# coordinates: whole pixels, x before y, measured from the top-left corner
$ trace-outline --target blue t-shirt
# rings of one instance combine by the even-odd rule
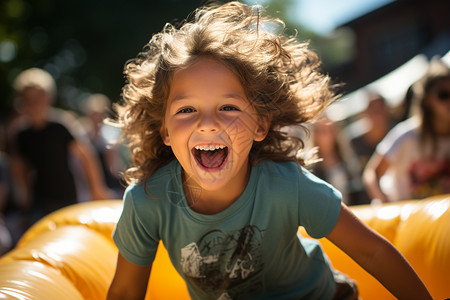
[[[249,181],[242,195],[229,207],[223,211],[213,215],[200,214],[190,209],[185,198],[182,185],[182,169],[179,162],[175,160],[160,169],[150,178],[145,192],[143,184],[131,185],[126,191],[124,198],[124,209],[112,236],[121,254],[132,263],[144,266],[153,263],[159,241],[163,242],[176,269],[186,282],[190,295],[194,299],[332,299],[335,285],[331,269],[317,241],[299,237],[296,230],[302,225],[313,238],[325,237],[334,227],[339,217],[341,197],[338,191],[294,162],[261,162],[252,167]]]

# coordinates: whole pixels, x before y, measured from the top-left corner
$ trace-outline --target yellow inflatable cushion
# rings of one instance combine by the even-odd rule
[[[0,258],[0,298],[14,299],[104,299],[114,272],[117,250],[112,241],[111,234],[122,210],[122,201],[117,200],[84,203],[67,207],[45,217],[27,231],[15,249]],[[448,274],[450,267],[450,199],[449,194],[423,200],[399,202],[375,206],[360,206],[351,208],[364,222],[391,241],[410,262],[423,280],[435,299],[450,298],[450,278]],[[164,246],[160,244],[151,275],[146,299],[189,299],[185,284],[173,267]],[[361,299],[396,299],[372,277],[335,246],[323,238],[320,242],[335,268],[348,275],[357,281],[360,292]],[[299,227],[299,232],[306,236],[304,229]]]

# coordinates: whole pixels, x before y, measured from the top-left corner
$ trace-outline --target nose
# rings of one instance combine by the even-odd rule
[[[218,118],[218,116],[213,112],[204,112],[200,117],[198,123],[198,131],[204,133],[216,132],[219,131],[220,125]]]

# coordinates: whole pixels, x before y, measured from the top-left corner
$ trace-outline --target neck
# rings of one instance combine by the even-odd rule
[[[236,201],[238,197],[236,198],[226,197],[219,197],[216,193],[212,194],[208,194],[207,192],[203,191],[201,193],[202,198],[196,193],[191,192],[190,190],[185,188],[185,194],[189,205],[191,209],[199,213],[209,215],[216,214],[226,209],[230,206]]]
[[[44,127],[47,123],[47,120],[44,118],[36,118],[31,120],[30,121],[31,127],[35,129],[39,129]]]
[[[235,177],[229,184],[217,190],[208,190],[203,188],[192,180],[186,180],[183,172],[183,188],[188,203],[191,209],[199,213],[210,215],[218,213],[226,209],[234,203],[238,199],[245,189],[247,185],[250,176],[251,166],[242,166],[248,168],[243,178]]]
[[[437,135],[440,136],[446,136],[450,135],[450,120],[447,121],[447,122],[435,119],[433,121],[433,126]]]
[[[388,131],[388,128],[382,124],[373,124],[370,129],[364,136],[364,138],[369,144],[373,145],[377,145],[384,137]]]

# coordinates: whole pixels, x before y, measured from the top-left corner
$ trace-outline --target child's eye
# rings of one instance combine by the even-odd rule
[[[185,107],[180,109],[176,112],[177,114],[182,113],[191,113],[196,111],[193,108],[189,107]]]
[[[225,111],[239,111],[241,110],[237,107],[232,105],[227,105],[223,106],[220,110]]]

